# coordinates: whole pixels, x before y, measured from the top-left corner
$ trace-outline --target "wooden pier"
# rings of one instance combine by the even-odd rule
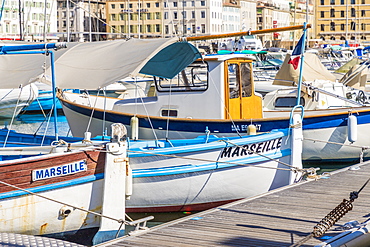
[[[290,246],[303,239],[312,232],[315,225],[345,199],[349,199],[350,192],[358,191],[370,177],[370,162],[365,162],[359,165],[352,166],[332,172],[330,178],[322,178],[316,181],[306,181],[276,190],[251,198],[245,199],[209,210],[195,214],[151,228],[147,231],[131,236],[123,237],[98,246],[138,246],[142,247],[149,246],[217,246]],[[311,238],[301,246],[317,246],[331,236],[341,233],[339,229],[344,223],[355,220],[361,223],[370,217],[370,182],[360,193],[358,198],[353,203],[353,208],[320,238]]]

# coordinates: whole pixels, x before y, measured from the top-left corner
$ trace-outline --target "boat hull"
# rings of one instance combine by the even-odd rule
[[[63,236],[73,235],[80,231],[96,230],[100,225],[100,218],[86,212],[75,209],[64,204],[68,204],[81,208],[97,212],[101,212],[102,205],[103,183],[103,164],[105,154],[97,151],[82,151],[66,153],[60,153],[16,160],[12,162],[4,161],[0,162],[0,181],[10,184],[54,200],[52,201],[3,184],[0,185],[0,198],[1,202],[0,219],[0,232],[7,232],[34,235]],[[54,177],[44,173],[52,167],[65,167],[65,173],[70,173],[66,175]],[[85,170],[77,168],[82,161],[87,165]]]
[[[302,158],[306,161],[358,161],[363,147],[370,146],[370,139],[365,135],[358,135],[358,140],[354,143],[349,142],[347,136],[347,123],[350,110],[356,113],[358,133],[366,133],[370,126],[370,107],[357,107],[355,108],[343,108],[309,111],[305,111],[305,115],[303,121],[303,133],[304,137]],[[185,138],[192,138],[207,132],[221,136],[235,136],[238,132],[242,134],[247,132],[247,127],[252,122],[248,119],[242,120],[225,120],[179,119],[155,117],[149,117],[141,115],[136,115],[139,119],[139,138],[154,138],[154,133],[159,138],[168,138],[172,139]],[[91,112],[91,108],[86,106],[80,105],[67,100],[62,100],[63,109],[68,121],[74,136],[82,136],[90,120]],[[115,121],[123,123],[128,129],[128,133],[130,133],[130,122],[133,115],[112,111],[103,111],[100,109],[94,109],[93,118],[91,122],[89,131],[96,135],[100,135],[105,128]],[[270,131],[277,128],[284,128],[289,125],[289,112],[272,112],[273,117],[268,117],[261,119],[254,119],[253,124],[257,126],[258,130],[262,132]],[[366,159],[370,159],[370,152],[365,148],[362,156]],[[309,139],[315,139],[315,142]]]
[[[231,201],[259,194],[290,184],[291,174],[288,166],[283,164],[291,164],[291,155],[290,142],[286,141],[288,131],[285,132],[276,132],[255,136],[251,136],[223,141],[219,139],[210,142],[197,145],[186,145],[165,149],[148,147],[140,149],[131,146],[129,150],[130,164],[133,170],[133,194],[127,204],[127,212],[163,212],[186,211],[196,211],[208,209]],[[257,154],[242,148],[250,150],[256,149]]]

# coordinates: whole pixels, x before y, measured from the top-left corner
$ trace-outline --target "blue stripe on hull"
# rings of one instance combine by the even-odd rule
[[[204,133],[207,128],[212,133],[236,133],[231,122],[223,120],[219,121],[194,120],[194,119],[188,121],[184,120],[169,119],[169,125],[169,131],[174,131],[195,132]],[[345,111],[341,114],[333,115],[326,115],[314,117],[305,117],[303,121],[303,129],[316,129],[329,128],[347,125],[348,111]],[[259,121],[255,120],[252,122],[256,125],[260,125],[261,127],[259,131],[263,132],[270,131],[274,129],[283,129],[289,127],[289,118],[284,119]],[[167,130],[167,121],[168,119],[164,118],[163,119],[151,118],[150,121],[146,118],[139,118],[139,126],[143,128],[147,128],[151,129],[151,123],[154,129],[160,129]],[[109,112],[105,112],[105,120],[111,122],[119,122],[129,126],[132,115],[117,114]],[[62,102],[67,108],[84,115],[90,117],[91,113],[90,109],[78,107],[67,102]],[[370,123],[370,109],[367,111],[359,111],[356,115],[359,124],[366,124]],[[235,125],[239,127],[240,131],[246,132],[246,128],[250,123],[250,119],[244,120],[234,120]],[[93,117],[102,120],[104,115],[102,111],[95,109]]]

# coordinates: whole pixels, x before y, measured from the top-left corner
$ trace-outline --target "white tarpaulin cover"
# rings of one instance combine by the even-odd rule
[[[169,39],[138,39],[107,41],[86,43],[68,43],[67,48],[60,50],[54,52],[55,56],[55,77],[57,87],[64,89],[68,88],[95,89],[104,87],[116,81],[131,75],[133,76],[139,73],[141,69],[145,66],[145,71],[149,74],[158,76],[169,77],[180,72],[185,67],[196,59],[200,57],[199,52],[190,43],[184,42],[178,42],[178,38],[173,38]],[[0,78],[2,85],[8,84],[15,88],[20,84],[30,81],[37,75],[41,78],[47,78],[50,83],[50,58],[42,55],[1,55],[0,60],[2,71]],[[44,76],[42,68],[45,59],[48,69]],[[162,50],[166,51],[156,56]],[[159,72],[157,75],[156,71],[157,67]],[[22,80],[19,78],[26,77]],[[153,57],[156,58],[150,61]],[[172,73],[167,73],[172,70]]]
[[[316,54],[309,53],[305,53],[302,80],[303,81],[325,80],[334,81],[336,80],[335,76],[327,70],[321,62]],[[300,71],[299,68],[295,70],[291,64],[288,64],[290,57],[288,53],[285,58],[284,62],[275,77],[273,84],[278,85],[293,86],[293,80],[295,83],[294,85],[297,85]]]
[[[24,86],[27,85],[32,78],[35,78],[43,72],[44,56],[39,54],[37,55],[0,55],[0,88],[3,89],[16,88],[22,85]]]

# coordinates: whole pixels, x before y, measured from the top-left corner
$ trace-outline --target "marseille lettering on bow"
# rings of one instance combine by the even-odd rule
[[[86,160],[81,160],[76,162],[62,165],[58,166],[41,169],[35,170],[32,171],[32,181],[35,181],[45,179],[73,174],[81,172],[87,171],[87,165]]]
[[[226,158],[234,157],[250,155],[256,153],[263,153],[272,150],[278,149],[281,147],[282,141],[282,137],[277,139],[276,139],[258,143],[254,143],[249,145],[237,146],[233,146],[225,147],[221,152],[221,156],[219,157],[223,158],[228,157]]]

